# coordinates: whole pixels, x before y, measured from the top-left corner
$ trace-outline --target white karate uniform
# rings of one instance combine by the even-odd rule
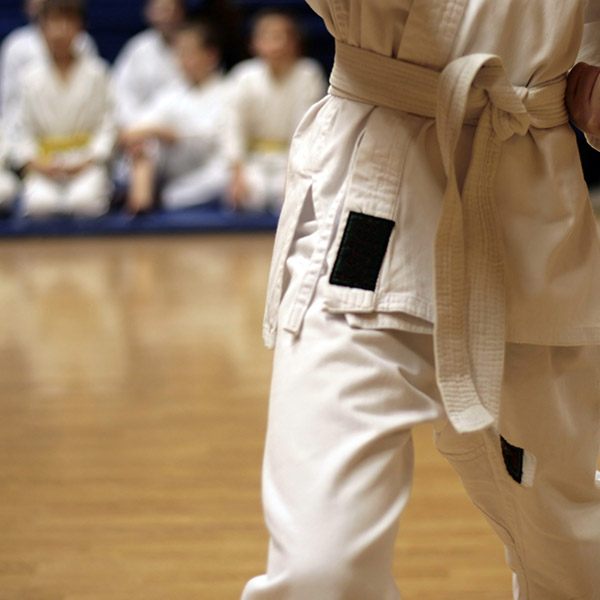
[[[225,147],[229,163],[242,163],[249,194],[247,208],[258,209],[269,207],[280,209],[282,203],[290,141],[297,126],[307,109],[325,94],[325,83],[321,69],[314,60],[306,58],[299,59],[290,72],[282,79],[278,80],[272,75],[267,64],[260,59],[254,58],[242,62],[232,69],[229,77],[232,89],[231,110],[227,123]]]
[[[286,195],[276,242],[265,319],[265,340],[276,346],[263,480],[263,499],[271,540],[267,574],[248,582],[243,600],[397,600],[390,562],[398,520],[409,494],[412,476],[411,426],[435,421],[436,444],[461,477],[466,490],[504,542],[518,600],[600,599],[600,492],[596,467],[600,446],[600,244],[564,103],[565,74],[577,58],[584,26],[584,2],[552,0],[410,0],[369,2],[310,0],[336,39],[337,49],[329,96],[308,112],[293,138]],[[599,2],[588,4],[587,20],[597,19]]]
[[[12,126],[19,104],[22,77],[27,68],[41,59],[47,59],[47,47],[42,32],[38,25],[33,23],[16,29],[5,38],[0,49],[0,105],[6,128]],[[95,42],[88,33],[84,32],[75,39],[77,53],[94,55],[98,53]]]
[[[23,79],[22,98],[15,129],[16,135],[12,148],[13,163],[23,165],[36,157],[47,156],[60,160],[66,165],[90,159],[94,162],[76,175],[58,181],[33,171],[24,178],[23,209],[25,215],[40,216],[57,213],[63,213],[87,216],[97,216],[107,211],[111,188],[106,165],[111,156],[116,138],[116,128],[108,66],[96,56],[81,55],[64,81],[50,60],[40,62],[27,71]]]
[[[159,93],[173,85],[184,82],[173,47],[166,43],[160,33],[153,29],[149,29],[138,34],[128,41],[115,60],[113,67],[113,72],[116,100],[117,117],[119,125],[128,127],[131,123],[138,119],[142,111],[148,107]]]
[[[132,123],[132,129],[141,129],[154,126],[171,128],[179,138],[173,145],[159,145],[149,151],[155,152],[158,165],[158,176],[161,186],[161,204],[168,209],[178,209],[205,203],[223,196],[228,182],[228,172],[222,146],[222,135],[225,119],[225,107],[227,100],[227,87],[221,75],[214,75],[200,86],[176,85],[160,93],[155,101],[140,118]]]

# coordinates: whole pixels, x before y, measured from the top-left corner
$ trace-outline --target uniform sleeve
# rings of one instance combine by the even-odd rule
[[[75,42],[78,51],[86,55],[93,56],[98,55],[98,49],[96,43],[89,33],[85,32],[78,36]]]
[[[11,164],[18,168],[24,167],[27,163],[36,158],[38,154],[38,146],[36,138],[34,119],[34,113],[35,91],[31,85],[31,81],[26,78],[23,83],[22,90],[15,113],[13,126],[8,130],[7,145],[7,153]]]
[[[115,146],[117,134],[117,127],[115,115],[115,106],[113,86],[108,71],[106,71],[100,81],[100,88],[99,93],[104,95],[103,109],[99,125],[93,135],[89,145],[89,155],[92,160],[99,163],[106,163],[113,152]]]
[[[214,153],[222,157],[225,156],[226,149],[224,143],[224,139],[223,132],[227,126],[228,117],[227,108],[228,95],[226,86],[224,86],[222,98],[223,102],[219,109],[215,110],[214,123],[210,137],[210,140],[213,145]]]
[[[135,130],[151,126],[170,127],[174,127],[172,111],[176,97],[172,91],[166,91],[158,94],[158,97],[147,106],[134,118],[128,124],[127,129]]]
[[[228,116],[227,110],[228,90],[227,86],[223,83],[218,91],[213,94],[204,109],[206,117],[199,120],[196,124],[191,127],[190,135],[193,143],[199,154],[208,157],[212,154],[214,156],[223,157],[225,150],[223,132],[227,126]]]
[[[130,42],[123,50],[114,63],[113,72],[113,86],[115,93],[115,106],[117,122],[121,125],[128,125],[139,116],[142,104],[138,92],[140,86],[137,79],[136,69],[137,57],[137,47]]]
[[[17,48],[9,37],[2,46],[0,53],[0,97],[1,111],[6,123],[15,115],[18,109],[20,82],[22,78],[22,67]]]
[[[244,125],[244,84],[243,79],[235,69],[230,76],[227,85],[227,92],[225,106],[225,113],[222,143],[223,152],[227,160],[230,164],[238,163],[243,161],[246,151],[247,143],[245,126]]]
[[[179,135],[178,144],[182,151],[196,158],[199,164],[205,164],[214,159],[223,157],[223,131],[227,124],[226,116],[224,110],[225,100],[224,89],[208,92],[204,98],[198,101],[195,112],[196,118],[189,114],[190,104],[186,113],[189,117],[187,127],[183,127],[182,119],[178,119],[175,128]]]

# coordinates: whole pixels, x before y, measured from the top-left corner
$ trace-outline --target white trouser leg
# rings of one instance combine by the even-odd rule
[[[280,210],[283,202],[288,158],[287,153],[280,154],[274,153],[265,155],[257,154],[250,156],[244,166],[244,175],[248,189],[248,196],[245,202],[244,208],[255,210],[263,210],[269,208]]]
[[[48,216],[60,212],[62,204],[62,186],[53,180],[38,173],[31,173],[25,177],[23,185],[23,196],[22,201],[23,213],[26,216],[39,217]]]
[[[318,289],[297,338],[280,328],[276,348],[263,481],[265,512],[271,540],[267,573],[248,582],[242,600],[394,600],[399,598],[390,572],[396,522],[409,494],[412,477],[411,426],[436,418],[436,444],[458,472],[471,499],[481,509],[506,545],[509,564],[515,573],[517,600],[600,600],[600,492],[595,474],[600,442],[600,348],[555,348],[509,344],[506,348],[505,376],[499,432],[493,428],[478,433],[458,435],[444,416],[435,380],[431,337],[389,330],[351,329],[344,316],[324,313]],[[280,313],[285,317],[313,250],[318,231],[310,204],[306,204],[288,262],[288,282]],[[506,441],[503,454],[501,435]]]
[[[324,313],[318,296],[306,315],[301,335],[297,338],[284,331],[279,331],[275,357],[263,478],[264,507],[271,538],[267,574],[249,582],[242,597],[246,600],[395,600],[399,597],[392,575],[392,558],[398,518],[408,499],[412,481],[413,459],[411,426],[438,418],[444,412],[438,400],[434,376],[432,342],[429,336],[393,331],[351,329],[343,316]]]
[[[213,161],[199,169],[194,170],[167,180],[161,191],[161,197],[164,208],[168,210],[174,210],[203,204],[207,202],[224,196],[229,178],[225,165],[220,161]]]
[[[344,316],[325,313],[318,289],[297,338],[280,327],[275,354],[263,475],[263,507],[271,537],[267,573],[248,582],[242,600],[397,600],[399,596],[392,575],[392,559],[398,519],[408,499],[412,483],[413,461],[411,426],[443,416],[433,365],[433,344],[430,336],[388,330],[382,331],[351,328]],[[289,277],[280,312],[285,321],[319,235],[311,202],[306,202],[286,269]]]
[[[65,206],[67,211],[73,215],[93,217],[101,215],[108,211],[109,197],[109,183],[107,170],[104,166],[98,165],[93,165],[88,167],[73,177],[65,186]]]
[[[504,452],[513,457],[512,470],[519,472],[519,449],[523,450],[524,474],[521,484],[509,474],[500,443],[500,435],[491,429],[477,434],[458,436],[449,425],[436,433],[438,447],[459,474],[470,497],[486,516],[506,545],[508,562],[515,572],[515,598],[521,600],[600,600],[600,489],[596,480],[596,467],[600,443],[600,389],[598,375],[600,353],[597,347],[571,348],[555,348],[508,344],[507,349],[504,387],[499,434],[514,448]]]

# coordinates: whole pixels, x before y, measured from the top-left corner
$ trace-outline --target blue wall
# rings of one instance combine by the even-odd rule
[[[100,54],[111,63],[124,44],[130,37],[144,28],[144,23],[141,15],[145,0],[88,0],[88,29],[98,45]],[[241,37],[245,34],[249,18],[255,10],[264,6],[282,6],[296,14],[308,40],[307,49],[309,54],[320,60],[327,71],[331,67],[333,56],[333,44],[321,21],[302,0],[274,0],[267,2],[256,0],[235,0],[230,2],[231,8],[239,14]],[[24,24],[26,20],[22,12],[20,0],[0,0],[0,40],[13,29]],[[212,4],[207,0],[190,0],[188,4],[192,12],[199,13],[207,9],[207,5]]]

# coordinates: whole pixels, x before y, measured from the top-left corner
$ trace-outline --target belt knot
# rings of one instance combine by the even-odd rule
[[[529,92],[529,88],[522,86],[512,86],[505,71],[499,63],[488,66],[483,66],[472,84],[475,90],[482,89],[485,93],[490,106],[492,127],[500,141],[506,141],[514,135],[524,136],[532,124],[532,119],[526,105]]]
[[[529,130],[531,123],[531,118],[529,114],[525,109],[517,112],[507,111],[496,104],[492,102],[491,109],[491,118],[493,130],[501,142],[509,139],[514,135],[524,136]]]

